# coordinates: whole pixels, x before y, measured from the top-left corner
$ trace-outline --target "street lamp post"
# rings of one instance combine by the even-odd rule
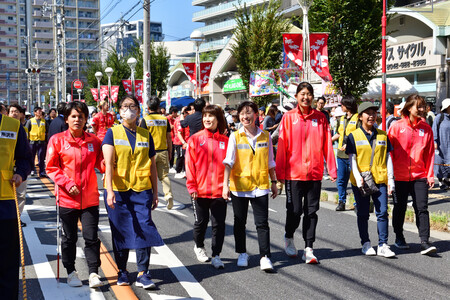
[[[81,103],[81,97],[82,89],[77,89],[77,91],[79,96],[79,100]],[[73,99],[72,100],[73,102]]]
[[[382,108],[381,112],[382,118],[382,130],[383,130],[387,131],[386,124],[386,38],[387,40],[386,33],[387,18],[386,15],[386,2],[387,1],[383,0],[383,5],[382,26]]]
[[[112,75],[114,70],[110,67],[107,67],[105,70],[106,75],[107,73],[108,79],[108,103],[110,110],[112,109],[111,92],[111,77]]]
[[[190,39],[195,43],[196,47],[196,79],[197,85],[196,94],[196,98],[197,98],[201,97],[200,92],[200,65],[199,52],[199,48],[200,44],[204,41],[205,37],[203,33],[202,32],[198,30],[194,30],[190,35]]]
[[[303,12],[303,23],[302,27],[303,37],[303,79],[308,82],[309,82],[310,78],[310,68],[309,37],[309,28],[308,15],[308,11],[311,6],[313,2],[313,0],[297,0]]]
[[[132,93],[133,98],[135,95],[135,86],[134,81],[135,81],[134,77],[135,69],[137,62],[137,61],[134,57],[130,57],[127,61],[127,63],[131,69]]]
[[[98,99],[100,103],[101,98],[100,93],[100,80],[101,80],[103,76],[102,72],[98,71],[95,74],[95,76],[98,82]]]

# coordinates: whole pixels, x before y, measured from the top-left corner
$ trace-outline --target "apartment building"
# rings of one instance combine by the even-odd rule
[[[11,103],[20,101],[22,105],[27,98],[27,76],[24,71],[27,66],[27,56],[25,40],[26,35],[26,1],[31,5],[31,63],[41,68],[40,79],[40,92],[42,96],[54,87],[55,73],[54,66],[55,57],[54,44],[54,23],[51,17],[51,9],[44,13],[43,8],[44,2],[51,4],[55,2],[52,0],[0,0],[0,101],[7,102],[9,96]],[[66,65],[72,69],[72,73],[66,73],[66,82],[69,87],[71,81],[78,78],[82,78],[82,71],[86,66],[85,59],[98,60],[100,56],[99,42],[100,28],[99,24],[100,12],[100,0],[64,0],[65,19]],[[32,100],[37,101],[37,90],[35,80],[36,75],[32,75],[33,79],[33,87]],[[63,2],[58,0],[58,4]]]
[[[120,21],[115,23],[103,24],[101,26],[102,39],[101,50],[101,59],[103,63],[108,55],[108,51],[111,47],[115,49],[119,55],[127,56],[128,49],[133,46],[135,40],[143,42],[143,32],[144,24],[143,20],[139,20],[135,21],[128,21],[130,22]],[[162,22],[150,22],[150,37],[153,41],[158,42],[163,41],[164,37],[162,30]]]

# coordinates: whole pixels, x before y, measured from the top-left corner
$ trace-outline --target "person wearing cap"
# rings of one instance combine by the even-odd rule
[[[346,152],[349,157],[351,165],[351,172],[350,179],[357,207],[357,222],[362,248],[362,253],[369,256],[376,255],[386,257],[394,257],[395,255],[388,245],[388,218],[387,195],[392,193],[395,187],[392,160],[390,154],[392,147],[385,131],[380,130],[374,127],[377,115],[378,107],[370,102],[362,102],[358,108],[358,117],[361,123],[361,127],[349,134],[347,143]],[[378,243],[377,252],[372,248],[369,236],[368,229],[370,198],[372,198],[374,205],[377,218]],[[360,190],[364,184],[364,179],[360,173],[370,171],[376,185],[379,190],[370,196],[363,196]]]
[[[442,101],[442,105],[441,112],[436,117],[432,127],[434,137],[435,149],[435,162],[434,171],[439,182],[440,188],[444,190],[450,188],[450,166],[442,166],[445,164],[450,164],[450,97]]]
[[[332,137],[332,142],[338,140],[337,162],[338,168],[338,173],[337,184],[339,200],[338,206],[336,207],[336,211],[345,211],[345,207],[347,195],[347,187],[350,175],[350,164],[348,156],[345,152],[348,136],[351,132],[357,129],[358,122],[357,105],[356,99],[352,96],[345,96],[341,101],[341,108],[345,115],[343,115],[337,125],[337,133]]]
[[[433,133],[431,128],[422,118],[422,114],[425,109],[425,102],[423,98],[416,94],[408,96],[402,110],[402,119],[393,124],[387,133],[394,150],[390,153],[394,162],[395,190],[394,204],[392,222],[396,237],[395,246],[400,249],[409,249],[409,245],[406,242],[403,233],[403,227],[407,205],[408,195],[412,196],[416,222],[418,229],[421,242],[421,254],[426,255],[437,251],[436,247],[430,244],[429,240],[430,232],[430,222],[428,208],[428,189],[434,187],[434,173],[433,169],[434,161],[434,152]]]

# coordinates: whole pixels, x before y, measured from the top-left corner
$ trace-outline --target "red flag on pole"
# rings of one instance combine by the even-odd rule
[[[288,58],[296,64],[297,64],[302,71],[303,68],[303,41],[302,34],[283,34],[283,40],[284,50]]]
[[[122,83],[125,90],[128,95],[132,95],[132,84],[131,80],[122,80]]]
[[[108,86],[101,86],[100,89],[100,97],[101,101],[105,100],[108,96]]]
[[[95,101],[97,102],[99,101],[98,98],[98,89],[94,88],[91,88],[90,90],[92,94]]]
[[[115,103],[117,102],[118,98],[119,86],[111,86],[111,100]]]
[[[325,81],[331,81],[332,79],[329,68],[328,52],[327,45],[328,34],[324,33],[310,33],[310,63],[313,70]]]
[[[194,63],[183,63],[183,68],[184,66],[185,71],[189,78],[191,82],[195,85],[196,85],[196,64]]]
[[[209,83],[209,77],[213,63],[211,62],[204,62],[200,63],[200,85],[202,89]]]
[[[135,80],[135,96],[137,100],[141,103],[143,103],[143,97],[142,99],[143,93],[143,80]]]

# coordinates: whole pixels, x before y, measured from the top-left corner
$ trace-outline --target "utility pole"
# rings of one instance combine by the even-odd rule
[[[66,49],[65,28],[65,23],[64,4],[64,0],[60,0],[60,8],[61,20],[60,26],[62,37],[60,41],[61,45],[61,55],[62,77],[61,83],[62,87],[62,100],[67,103],[66,94],[66,79],[67,75],[66,70],[67,70],[66,65]]]
[[[147,110],[147,102],[151,95],[151,75],[150,49],[150,0],[144,0],[143,9],[144,7],[144,23],[143,42],[144,46],[143,57],[143,85],[144,83],[143,90],[143,102],[144,114]]]
[[[41,102],[40,85],[40,71],[39,64],[38,49],[37,42],[35,46],[36,48],[36,52],[35,50],[36,58],[36,77],[37,93],[38,105],[39,107]]]
[[[11,103],[10,102],[10,72],[8,72],[6,73],[6,77],[7,93],[7,101],[8,107]]]
[[[32,60],[31,59],[32,55],[31,50],[32,52],[32,5],[31,0],[26,0],[25,5],[26,3],[26,10],[25,8],[26,18],[26,35],[25,39],[27,59],[26,65],[28,69],[31,69],[31,64]],[[31,73],[28,73],[27,76],[27,104],[26,104],[29,112],[31,112],[32,96],[33,98],[32,91],[33,91],[32,86],[32,78]]]

